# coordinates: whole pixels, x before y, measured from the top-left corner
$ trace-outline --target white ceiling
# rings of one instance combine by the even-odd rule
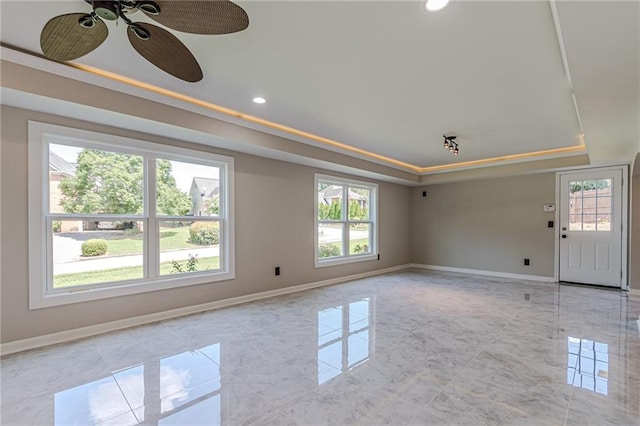
[[[251,18],[247,31],[218,37],[176,33],[200,62],[205,78],[199,83],[186,83],[160,71],[137,54],[128,43],[124,26],[108,22],[110,35],[103,45],[77,62],[145,82],[420,167],[430,167],[547,150],[567,156],[561,149],[578,146],[582,132],[592,164],[630,162],[639,148],[640,128],[640,2],[559,1],[495,2],[454,0],[439,13],[425,13],[418,1],[238,1]],[[83,1],[2,1],[2,43],[39,53],[39,32],[48,19],[63,13],[90,11],[90,6]],[[442,148],[442,133],[457,135],[462,155],[455,157]],[[265,96],[268,104],[257,106],[250,101],[256,95]],[[293,137],[301,142],[323,146],[319,141]],[[154,22],[138,12],[131,19]],[[568,76],[561,50],[566,49]],[[552,5],[557,5],[557,21],[552,15]],[[578,117],[571,93],[577,101]],[[564,41],[558,42],[558,28]]]

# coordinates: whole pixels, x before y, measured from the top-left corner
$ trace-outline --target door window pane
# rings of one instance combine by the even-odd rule
[[[600,197],[604,196],[606,197],[610,197],[611,195],[611,186],[612,180],[610,179],[600,179],[598,180],[597,181],[597,195]]]
[[[580,215],[570,215],[569,218],[569,230],[574,231],[578,231],[582,230],[582,216]]]
[[[597,209],[598,213],[603,212],[601,213],[606,213],[611,211],[611,197],[599,197],[597,200]]]
[[[598,213],[596,227],[597,225],[597,231],[611,231],[611,214],[599,214]]]
[[[54,220],[51,226],[53,255],[53,289],[83,285],[139,279],[144,277],[143,266],[143,252],[144,230],[143,222],[129,221],[118,221]]]
[[[596,215],[594,214],[585,214],[584,216],[583,214],[582,226],[582,230],[585,231],[595,231],[596,229]]]
[[[611,231],[611,210],[612,200],[611,189],[612,179],[595,179],[597,180],[573,181],[569,182],[569,229],[573,231]]]
[[[569,190],[570,196],[572,195],[576,198],[580,198],[583,196],[581,195],[582,189],[582,181],[570,181],[569,184]]]

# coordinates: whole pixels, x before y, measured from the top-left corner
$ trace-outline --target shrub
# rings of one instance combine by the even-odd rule
[[[197,254],[193,255],[189,254],[189,258],[184,266],[180,263],[172,259],[172,273],[197,272],[197,261],[198,263]]]
[[[194,222],[189,228],[190,242],[195,244],[202,245],[206,245],[219,244],[219,226],[217,222]]]
[[[122,236],[125,237],[129,237],[136,236],[142,234],[142,231],[137,227],[133,227],[135,228],[128,229],[124,229],[122,232]]]
[[[117,230],[128,230],[137,229],[137,228],[136,224],[132,221],[125,221],[121,222],[116,222],[114,223],[116,231]]]
[[[104,255],[107,251],[107,241],[103,239],[91,239],[82,243],[81,250],[82,252],[82,256],[87,257]]]
[[[60,233],[61,231],[61,221],[53,221],[52,226],[53,224],[53,232],[56,233]]]
[[[340,256],[341,252],[341,250],[339,246],[330,244],[324,244],[319,247],[319,257],[323,258],[327,257],[331,257]]]
[[[369,246],[366,244],[363,245],[357,244],[353,247],[353,253],[355,254],[364,253],[368,253],[369,249]]]

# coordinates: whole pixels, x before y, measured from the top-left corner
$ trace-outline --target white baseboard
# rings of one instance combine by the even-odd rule
[[[212,302],[145,315],[84,327],[0,344],[0,352],[1,356],[41,347],[89,337],[99,334],[192,314],[269,298],[321,287],[397,271],[410,268],[410,264],[406,264],[363,273],[350,275],[273,290],[242,296]]]
[[[419,264],[412,263],[410,267],[415,268],[440,271],[461,273],[504,278],[552,283],[556,281],[554,277],[548,276],[543,276],[520,274],[507,273],[494,271],[479,270],[464,268],[453,267],[433,265]]]

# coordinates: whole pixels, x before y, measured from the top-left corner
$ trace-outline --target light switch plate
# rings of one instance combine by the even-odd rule
[[[555,212],[556,208],[555,204],[545,204],[544,207],[544,212]]]

